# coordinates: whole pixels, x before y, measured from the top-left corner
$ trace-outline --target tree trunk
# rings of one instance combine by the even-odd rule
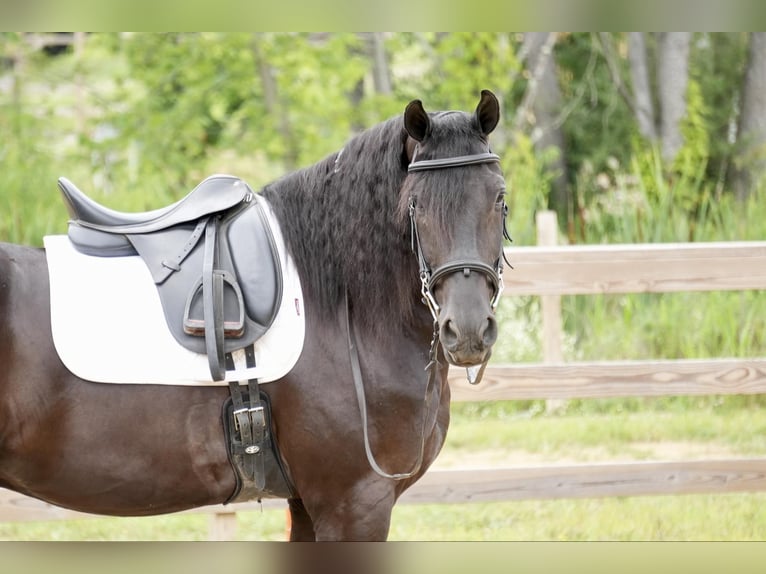
[[[287,112],[280,103],[278,97],[278,90],[271,66],[264,57],[261,48],[261,38],[259,33],[254,33],[251,42],[251,47],[257,72],[260,78],[263,91],[264,105],[268,114],[277,118],[279,132],[285,143],[285,167],[289,170],[295,169],[298,161],[298,152],[294,140],[294,135]]]
[[[628,56],[633,92],[633,107],[641,135],[654,143],[657,139],[656,119],[652,95],[649,69],[647,61],[647,50],[644,32],[632,32],[627,34],[628,42]]]
[[[373,67],[373,75],[375,90],[377,94],[388,95],[392,94],[392,88],[388,63],[388,58],[385,49],[384,34],[380,32],[373,32],[371,40],[371,48]]]
[[[683,144],[683,138],[681,132],[681,122],[686,113],[686,92],[688,80],[688,65],[691,37],[691,32],[668,32],[659,34],[658,41],[658,82],[661,117],[660,133],[662,157],[668,163],[672,162]]]
[[[542,151],[554,146],[558,153],[548,162],[547,167],[554,173],[549,200],[549,206],[557,211],[560,221],[569,221],[570,195],[565,158],[565,142],[563,133],[556,120],[561,108],[561,95],[553,52],[556,37],[555,33],[539,32],[524,33],[522,50],[526,53],[527,69],[531,71],[528,89],[530,111],[526,111],[524,102],[517,112],[527,117],[517,116],[517,125],[526,118],[532,126],[532,138],[536,149]]]
[[[744,200],[749,196],[754,187],[758,185],[766,174],[766,32],[752,32],[750,36],[747,64],[743,82],[741,112],[738,130],[738,139],[741,150],[740,158],[736,163],[736,170],[734,176],[734,189],[737,199]]]

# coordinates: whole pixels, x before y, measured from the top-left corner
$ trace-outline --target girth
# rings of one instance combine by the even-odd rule
[[[226,503],[265,498],[290,498],[294,492],[285,469],[282,464],[277,443],[272,433],[270,403],[267,394],[260,391],[257,380],[252,379],[242,383],[234,381],[229,383],[230,395],[224,404],[222,416],[229,460],[235,471],[237,483],[234,491]],[[247,367],[255,367],[255,359],[251,345],[244,350]],[[234,361],[231,354],[226,354],[225,359],[229,370],[234,370]]]
[[[261,337],[273,322],[282,298],[281,266],[273,236],[258,196],[240,179],[229,176],[211,176],[182,200],[166,208],[141,214],[120,213],[97,205],[63,177],[59,182],[72,216],[69,226],[69,238],[77,249],[89,255],[110,257],[114,256],[139,255],[147,266],[157,287],[167,324],[175,339],[184,347],[194,352],[207,354],[212,379],[219,382],[225,378],[225,354],[251,345]]]

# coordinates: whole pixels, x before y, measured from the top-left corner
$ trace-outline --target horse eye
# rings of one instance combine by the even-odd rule
[[[496,202],[496,206],[501,206],[504,204],[506,192],[502,192],[497,195]]]

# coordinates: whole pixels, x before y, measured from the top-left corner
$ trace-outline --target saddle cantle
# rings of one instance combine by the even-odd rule
[[[282,296],[281,266],[273,235],[262,207],[248,185],[239,178],[226,175],[216,175],[207,178],[181,200],[165,208],[141,213],[123,213],[104,207],[88,197],[64,177],[58,181],[72,219],[69,224],[68,237],[77,250],[92,256],[113,257],[139,255],[146,264],[158,289],[168,327],[179,344],[192,351],[207,354],[212,378],[215,382],[225,379],[225,354],[250,346],[265,333],[275,318]]]

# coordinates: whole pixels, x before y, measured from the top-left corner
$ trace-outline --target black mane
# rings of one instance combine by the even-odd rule
[[[364,312],[357,315],[373,332],[394,321],[405,324],[412,320],[414,305],[419,304],[417,264],[410,248],[408,223],[399,208],[399,191],[407,174],[406,135],[401,118],[393,118],[366,131],[349,141],[344,148],[310,167],[294,172],[266,186],[261,193],[271,204],[280,222],[286,242],[299,270],[304,291],[327,316],[334,315],[344,300],[346,288],[352,301],[364,301]]]

